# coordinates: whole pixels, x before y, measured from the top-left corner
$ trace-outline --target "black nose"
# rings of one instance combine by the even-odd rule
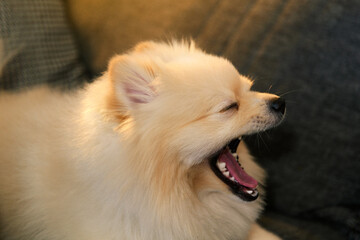
[[[282,98],[276,98],[276,99],[271,101],[270,104],[270,108],[274,111],[279,113],[284,114],[285,110],[285,108],[286,104],[284,99]]]

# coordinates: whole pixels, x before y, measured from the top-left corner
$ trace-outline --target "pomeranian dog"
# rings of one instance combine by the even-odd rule
[[[207,54],[195,47],[193,43],[176,42],[170,43],[143,42],[126,54],[113,57],[106,72],[97,81],[76,92],[64,93],[42,87],[21,93],[0,93],[0,203],[1,239],[54,240],[201,240],[280,239],[273,234],[263,229],[255,223],[263,207],[264,171],[254,162],[241,139],[245,135],[256,133],[278,125],[284,117],[285,101],[275,95],[250,91],[252,81],[238,73],[234,66],[224,58]]]

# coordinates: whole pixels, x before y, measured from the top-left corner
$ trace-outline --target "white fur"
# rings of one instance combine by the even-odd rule
[[[223,182],[218,179],[210,169],[207,158],[234,137],[262,130],[275,124],[274,118],[266,108],[266,101],[276,96],[249,91],[251,82],[239,74],[227,60],[206,54],[195,48],[193,44],[175,43],[171,45],[148,42],[138,45],[132,53],[112,58],[108,72],[94,83],[75,93],[61,93],[42,87],[19,94],[0,93],[0,108],[2,115],[0,119],[0,220],[4,225],[1,234],[2,239],[71,240],[123,240],[246,239],[252,226],[262,210],[263,201],[261,197],[254,202],[245,202],[233,194]],[[241,163],[249,174],[263,184],[265,172],[253,161],[242,142],[238,151]],[[240,107],[238,111],[220,112],[231,101],[239,101]],[[255,121],[256,117],[267,120],[261,123]],[[137,91],[125,91],[129,85]]]

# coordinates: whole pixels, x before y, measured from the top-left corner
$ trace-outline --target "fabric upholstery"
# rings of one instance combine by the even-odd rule
[[[84,68],[79,60],[77,47],[66,17],[66,13],[62,1],[56,0],[0,0],[0,89],[17,89],[31,86],[37,84],[47,83],[63,88],[71,88],[82,83],[85,79]]]

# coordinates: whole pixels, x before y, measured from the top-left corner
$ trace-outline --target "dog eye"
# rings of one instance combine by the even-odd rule
[[[229,110],[235,109],[238,110],[239,108],[239,106],[237,102],[233,102],[233,103],[222,109],[220,112],[225,112]]]

